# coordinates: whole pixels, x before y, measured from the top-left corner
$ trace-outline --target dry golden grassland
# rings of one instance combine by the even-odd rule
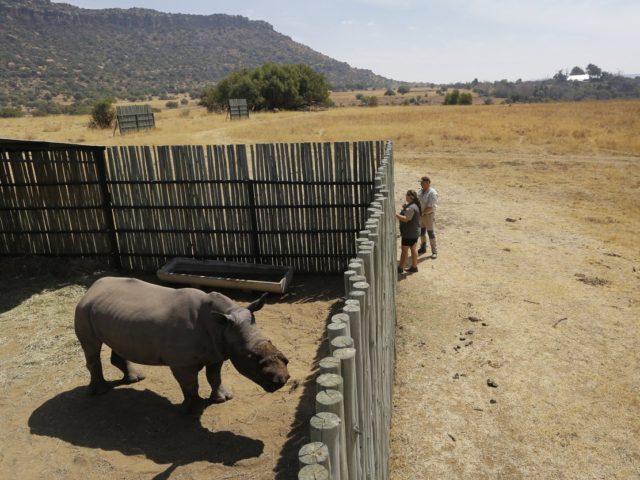
[[[403,95],[396,92],[395,96],[384,96],[386,89],[372,90],[359,90],[335,92],[331,92],[331,100],[339,107],[353,107],[358,106],[362,103],[355,97],[360,94],[366,96],[376,96],[379,106],[390,105],[401,105],[405,102],[413,98],[419,98],[421,103],[427,103],[430,105],[439,105],[443,103],[444,95],[436,93],[438,89],[423,87],[411,88],[410,92]]]
[[[418,273],[400,278],[397,299],[398,323],[391,461],[393,479],[637,478],[640,471],[639,343],[640,211],[640,100],[530,105],[418,106],[343,107],[320,112],[255,113],[250,119],[232,122],[192,104],[156,114],[157,129],[125,136],[87,128],[89,118],[60,116],[0,120],[0,137],[107,145],[211,144],[344,141],[391,138],[395,143],[395,201],[400,202],[407,188],[417,188],[419,175],[430,174],[440,194],[437,225],[440,252],[437,261],[421,256]],[[78,394],[86,376],[69,319],[82,290],[65,284],[42,287],[46,275],[28,274],[8,280],[15,296],[0,296],[4,335],[0,336],[0,356],[13,370],[26,369],[0,400],[7,407],[0,418],[0,429],[8,433],[0,443],[0,477],[15,478],[27,465],[34,479],[43,471],[64,478],[138,478],[176,469],[179,477],[274,478],[273,465],[297,462],[281,444],[290,435],[288,422],[276,421],[271,406],[256,414],[242,410],[244,394],[223,410],[208,409],[202,428],[194,431],[207,443],[218,438],[222,457],[200,454],[197,448],[178,449],[156,444],[157,431],[179,430],[178,443],[193,444],[193,434],[178,417],[165,429],[165,397],[176,403],[180,396],[174,382],[150,379],[144,398],[125,397],[99,407],[115,425],[107,434],[87,435],[82,421],[68,427],[66,410],[81,410],[80,419],[95,418]],[[291,364],[301,385],[307,381],[319,326],[306,324],[310,317],[322,322],[333,301],[328,299],[312,311],[285,313],[297,321],[293,328],[282,324],[281,306],[275,301],[272,325],[283,329],[276,336],[290,339]],[[237,435],[264,439],[265,451],[255,459],[249,455],[231,467],[221,463],[238,445]],[[123,448],[118,417],[131,415],[123,406],[144,409],[150,399],[155,408],[141,416]],[[298,404],[295,397],[274,397],[284,419]],[[42,336],[42,326],[52,317],[61,323],[53,339]],[[41,356],[53,354],[61,364],[44,365]],[[31,349],[31,338],[42,339],[42,348]],[[487,387],[487,378],[497,381],[498,388]],[[277,479],[293,478],[294,469]],[[309,341],[304,352],[299,340]],[[160,396],[148,393],[161,387]]]
[[[87,128],[88,116],[57,116],[11,119],[0,119],[0,137],[109,145],[126,144],[192,144],[359,140],[385,138],[394,140],[399,153],[425,149],[441,151],[504,152],[539,154],[611,154],[640,155],[640,101],[612,101],[603,102],[538,104],[534,105],[414,106],[410,107],[338,108],[320,112],[252,113],[250,120],[228,121],[223,114],[208,114],[203,108],[192,105],[175,109],[166,109],[156,114],[156,130],[121,136],[111,130],[92,130]]]

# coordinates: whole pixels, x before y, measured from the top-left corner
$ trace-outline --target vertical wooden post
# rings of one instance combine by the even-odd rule
[[[255,195],[255,181],[251,180],[246,180],[247,190],[247,194],[249,205],[250,213],[252,246],[255,263],[262,263],[259,241],[258,226]]]
[[[318,412],[310,419],[310,436],[312,442],[321,442],[326,444],[329,450],[330,464],[330,472],[332,480],[341,480],[340,459],[339,437],[341,420],[338,416],[333,413],[327,412]]]
[[[333,356],[340,361],[343,378],[344,418],[345,427],[347,463],[349,480],[362,478],[361,474],[360,459],[360,432],[358,414],[358,407],[356,369],[356,350],[353,348],[340,348],[333,351]]]
[[[330,470],[328,446],[321,442],[313,442],[304,445],[300,448],[298,455],[299,464],[301,469],[308,465],[320,464],[328,470]]]
[[[107,233],[109,238],[110,248],[110,255],[112,264],[118,269],[122,268],[120,254],[111,201],[111,194],[109,190],[106,165],[106,146],[94,151],[98,176],[102,197],[102,208],[105,219]]]
[[[339,361],[333,356],[325,357],[318,362],[319,370],[320,375],[327,373],[332,374],[341,375],[341,365]]]
[[[344,418],[344,406],[343,395],[339,390],[327,389],[319,392],[316,396],[316,412],[329,412],[334,414],[340,418],[339,435],[339,445],[340,471],[340,478],[344,479],[348,479],[348,471],[346,449],[346,436]]]
[[[308,465],[304,467],[299,471],[298,476],[298,480],[331,480],[330,473],[323,465],[317,464],[312,465]]]

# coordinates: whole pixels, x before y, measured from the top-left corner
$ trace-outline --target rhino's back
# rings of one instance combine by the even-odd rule
[[[97,338],[125,358],[133,362],[154,365],[189,365],[201,357],[210,355],[211,343],[202,324],[210,318],[206,311],[208,298],[204,292],[194,289],[174,289],[147,283],[136,279],[129,278],[105,277],[94,283],[79,303],[76,310],[76,329],[81,324],[86,324]]]

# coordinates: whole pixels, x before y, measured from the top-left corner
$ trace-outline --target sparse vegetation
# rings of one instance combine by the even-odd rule
[[[469,92],[461,92],[457,89],[454,89],[446,94],[444,98],[443,105],[471,105],[473,100],[472,94]]]
[[[14,118],[21,117],[24,115],[23,110],[17,107],[3,107],[1,108],[0,109],[0,118]]]
[[[91,115],[90,128],[95,128],[104,129],[112,127],[115,119],[115,109],[113,105],[114,101],[110,99],[103,99],[94,104]]]
[[[382,87],[389,84],[389,80],[365,70],[357,69],[312,50],[275,31],[272,26],[262,21],[252,21],[241,16],[221,15],[204,16],[166,14],[147,9],[109,10],[82,9],[63,3],[40,0],[0,0],[0,24],[2,28],[2,47],[0,51],[0,104],[35,109],[35,101],[51,101],[62,104],[72,101],[96,101],[105,96],[135,102],[147,101],[149,96],[174,96],[189,93],[195,99],[205,86],[243,68],[256,68],[268,61],[283,64],[305,64],[324,75],[334,87]]]

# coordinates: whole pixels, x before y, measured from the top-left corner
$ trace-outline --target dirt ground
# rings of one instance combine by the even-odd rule
[[[418,188],[418,176],[429,173],[441,197],[437,219],[439,259],[421,258],[418,273],[401,277],[398,287],[398,335],[391,460],[392,479],[640,479],[640,253],[637,245],[640,234],[640,159],[633,157],[587,157],[419,151],[397,151],[396,201],[407,188]],[[312,363],[324,355],[320,338],[341,288],[341,281],[297,277],[291,295],[270,300],[258,317],[259,324],[290,359],[291,382],[282,390],[268,395],[228,366],[222,374],[237,396],[230,403],[210,406],[199,419],[185,417],[177,408],[182,396],[167,368],[145,367],[146,380],[133,386],[119,386],[101,398],[88,398],[84,392],[88,377],[72,326],[73,307],[94,279],[106,273],[81,265],[40,262],[26,266],[4,259],[0,287],[0,478],[128,479],[295,479],[297,450],[306,439],[313,402]],[[106,376],[115,380],[119,373],[108,364],[105,350]],[[251,301],[252,295],[229,293],[240,303]],[[201,395],[209,395],[207,383],[201,378]]]
[[[439,256],[435,260],[420,258],[419,272],[401,278],[398,289],[398,350],[392,436],[392,479],[640,479],[640,280],[640,158],[624,157],[493,156],[489,154],[466,154],[402,152],[396,169],[396,198],[399,203],[408,187],[417,189],[419,175],[429,174],[441,200],[437,217]]]
[[[22,267],[21,262],[4,260],[0,304],[0,409],[0,478],[29,479],[245,479],[297,478],[297,453],[301,445],[308,442],[308,420],[312,414],[315,385],[311,382],[315,361],[327,355],[321,336],[336,299],[342,293],[325,280],[316,278],[294,277],[292,289],[283,297],[273,296],[256,316],[261,329],[288,356],[291,381],[281,390],[270,395],[239,374],[226,361],[223,371],[223,382],[235,393],[235,398],[227,403],[209,406],[200,418],[187,416],[180,410],[181,392],[167,367],[143,367],[148,378],[134,385],[120,385],[103,396],[89,397],[85,392],[88,377],[82,353],[73,331],[73,308],[94,279],[109,273],[102,271],[85,271],[87,266],[50,262]],[[109,362],[110,349],[104,348],[102,357],[107,380],[117,380],[122,376]],[[224,291],[242,305],[255,298],[257,294]],[[210,389],[201,371],[200,394],[208,397]]]

